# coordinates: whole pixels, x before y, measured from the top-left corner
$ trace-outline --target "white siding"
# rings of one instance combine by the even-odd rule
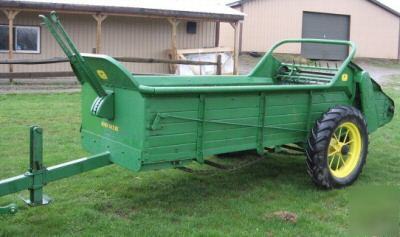
[[[358,47],[357,57],[389,58],[394,59],[398,58],[399,34],[399,18],[380,7],[373,4],[366,0],[337,0],[333,1],[321,0],[251,0],[246,2],[243,6],[244,13],[246,14],[243,27],[243,38],[242,51],[252,51],[265,52],[275,43],[281,40],[289,38],[302,38],[302,21],[303,11],[350,15],[350,40],[354,41]],[[300,53],[300,48],[297,44],[292,46],[280,49],[280,52],[293,53]],[[230,33],[226,33],[221,31],[221,35]]]

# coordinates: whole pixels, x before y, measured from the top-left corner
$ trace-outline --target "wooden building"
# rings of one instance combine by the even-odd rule
[[[167,50],[174,52],[178,49],[215,47],[217,45],[219,32],[218,28],[219,22],[227,22],[237,26],[239,21],[243,19],[243,14],[227,6],[211,1],[179,0],[137,0],[133,1],[115,0],[99,0],[93,1],[83,0],[0,0],[0,60],[15,59],[43,59],[64,56],[61,50],[47,30],[40,25],[39,14],[47,14],[51,11],[57,11],[64,26],[82,52],[91,53],[102,53],[117,57],[137,57],[163,59],[168,59]],[[62,71],[69,70],[69,66],[66,62],[62,64],[29,66],[25,65],[0,65],[0,72],[49,71]],[[168,64],[134,64],[126,64],[131,71],[141,73],[168,73]]]

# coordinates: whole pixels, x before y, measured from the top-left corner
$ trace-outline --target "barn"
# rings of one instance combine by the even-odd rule
[[[400,14],[396,11],[376,0],[337,0],[333,1],[319,0],[243,0],[228,4],[233,8],[242,11],[246,15],[239,33],[239,47],[242,52],[266,52],[275,42],[289,38],[314,38],[350,40],[356,42],[358,49],[356,57],[399,59],[400,55]],[[348,53],[348,49],[342,46],[325,48],[314,45],[294,45],[279,50],[283,53],[300,54],[308,58],[334,60],[343,59]],[[235,45],[231,38],[234,34],[229,24],[221,24],[220,45]]]
[[[137,0],[133,1],[117,0],[113,1],[105,0],[0,0],[0,60],[37,59],[45,59],[63,56],[62,52],[48,31],[40,25],[39,14],[47,14],[51,11],[56,10],[66,29],[76,43],[81,52],[106,54],[117,57],[135,57],[161,59],[168,59],[171,54],[166,53],[182,49],[208,48],[217,46],[219,32],[218,28],[219,22],[226,22],[238,25],[238,21],[243,20],[243,14],[223,4],[219,4],[214,1],[172,0],[161,1],[157,0]],[[0,65],[0,72],[10,72],[66,71],[70,69],[68,63],[49,65]],[[131,71],[139,73],[168,73],[168,64],[136,64],[128,63],[128,67]]]

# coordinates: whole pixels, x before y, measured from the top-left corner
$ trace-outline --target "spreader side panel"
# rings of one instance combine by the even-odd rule
[[[256,141],[259,111],[259,97],[257,93],[237,94],[213,94],[174,96],[162,96],[146,97],[146,111],[147,129],[145,145],[144,158],[145,162],[159,162],[179,160],[185,159],[202,161],[205,156],[231,151],[251,149],[255,147]]]
[[[337,105],[351,105],[351,97],[343,90],[337,88],[330,91],[298,91],[259,93],[230,93],[176,96],[146,96],[146,127],[143,156],[144,164],[195,159],[201,161],[207,156],[223,153],[260,148],[305,141],[309,132],[317,119],[330,108]]]

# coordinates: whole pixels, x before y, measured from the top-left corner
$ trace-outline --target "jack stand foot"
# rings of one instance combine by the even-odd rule
[[[2,207],[0,207],[0,214],[15,214],[18,210],[18,208],[16,204],[12,204]]]
[[[20,197],[26,204],[32,207],[37,206],[43,205],[47,205],[51,203],[52,201],[52,199],[46,195],[43,195],[43,197],[40,204],[40,202],[33,202],[29,199],[31,198],[26,198]]]

